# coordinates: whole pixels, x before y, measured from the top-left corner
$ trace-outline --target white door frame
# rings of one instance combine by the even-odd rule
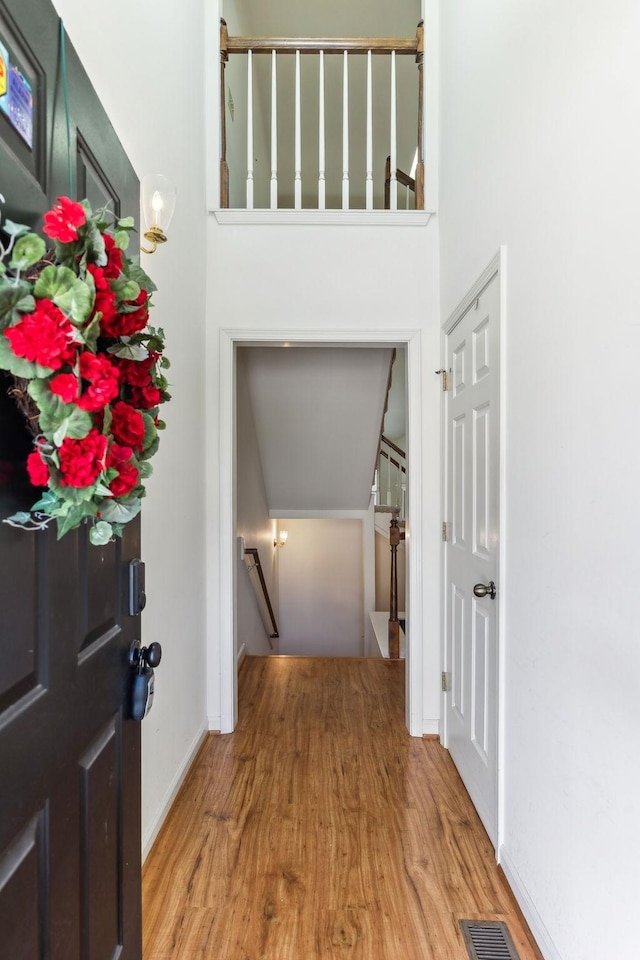
[[[235,476],[235,351],[237,346],[283,346],[384,347],[404,346],[407,350],[407,411],[409,511],[407,521],[408,577],[407,596],[406,722],[410,735],[423,736],[423,544],[422,465],[422,340],[420,330],[337,330],[325,331],[221,329],[220,334],[220,397],[219,444],[220,494],[219,579],[220,593],[218,631],[220,658],[220,732],[232,732],[237,722],[237,671],[234,610],[236,530]]]
[[[500,347],[499,426],[498,527],[499,532],[498,567],[498,602],[496,634],[498,647],[497,710],[498,741],[497,830],[496,859],[500,861],[500,850],[504,835],[504,744],[505,740],[504,717],[505,689],[505,600],[507,583],[506,566],[506,331],[506,246],[503,245],[442,326],[441,343],[441,366],[445,366],[447,353],[447,337],[492,279],[497,275],[499,287],[499,313],[498,324]],[[441,427],[442,517],[449,519],[450,507],[448,500],[448,435],[447,422],[449,396],[445,393],[445,401],[442,405]],[[441,622],[442,626],[441,649],[442,671],[451,672],[447,656],[448,607],[447,592],[446,544],[443,544],[441,570]],[[440,736],[443,746],[448,747],[447,717],[444,691],[441,696],[440,715]]]

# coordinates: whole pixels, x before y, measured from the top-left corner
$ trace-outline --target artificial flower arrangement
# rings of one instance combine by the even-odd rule
[[[62,196],[44,218],[43,232],[55,243],[50,251],[41,237],[7,219],[0,225],[9,242],[0,245],[0,367],[13,375],[13,395],[34,436],[34,449],[27,459],[28,478],[42,493],[28,512],[18,512],[4,521],[28,529],[42,529],[55,519],[59,538],[85,521],[91,522],[90,541],[98,546],[121,534],[125,524],[139,513],[146,480],[153,470],[149,461],[159,446],[158,430],[165,427],[159,416],[159,405],[168,400],[163,330],[148,327],[150,296],[156,287],[141,267],[124,255],[134,225],[133,218],[118,219],[105,208],[94,214],[87,200],[78,203]]]

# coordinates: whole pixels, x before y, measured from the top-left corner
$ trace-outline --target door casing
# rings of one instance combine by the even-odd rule
[[[441,343],[441,366],[445,366],[447,353],[447,337],[490,281],[497,275],[499,286],[499,315],[498,322],[500,351],[499,396],[500,402],[499,425],[498,518],[499,544],[498,555],[497,596],[498,690],[497,718],[498,736],[497,833],[496,860],[500,862],[500,850],[504,835],[504,743],[505,737],[504,714],[505,690],[505,600],[507,584],[506,547],[506,383],[507,376],[506,357],[506,285],[507,253],[506,246],[502,246],[442,326]],[[441,415],[441,440],[440,444],[442,517],[448,519],[450,515],[448,463],[448,396],[444,394]],[[443,543],[441,566],[440,616],[441,628],[441,660],[443,672],[450,670],[447,652],[448,607],[447,592],[446,543]],[[440,718],[440,738],[443,746],[447,747],[448,737],[445,695],[444,691],[441,695]]]
[[[232,732],[237,722],[237,668],[234,633],[235,551],[236,530],[235,471],[235,346],[253,346],[386,347],[403,346],[407,349],[408,445],[411,455],[408,460],[408,490],[416,492],[422,490],[422,339],[420,330],[354,330],[348,331],[236,330],[222,329],[220,333],[220,367],[219,472],[220,532],[219,543],[210,544],[210,568],[218,571],[220,618],[209,638],[210,644],[220,639],[220,729],[222,733]],[[408,523],[410,535],[407,541],[409,575],[407,579],[409,628],[407,639],[406,681],[406,722],[410,735],[423,736],[423,506],[420,495],[410,493]],[[214,609],[218,600],[210,577],[210,609]]]

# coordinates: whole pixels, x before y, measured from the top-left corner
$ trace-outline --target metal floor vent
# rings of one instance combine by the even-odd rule
[[[473,921],[461,920],[460,924],[470,960],[520,960],[506,924],[498,921]]]

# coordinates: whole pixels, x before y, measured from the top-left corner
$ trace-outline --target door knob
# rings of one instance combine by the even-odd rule
[[[488,595],[491,599],[495,599],[496,595],[496,587],[494,581],[491,580],[487,585],[479,583],[474,585],[473,590],[474,595],[478,598],[483,598]]]

